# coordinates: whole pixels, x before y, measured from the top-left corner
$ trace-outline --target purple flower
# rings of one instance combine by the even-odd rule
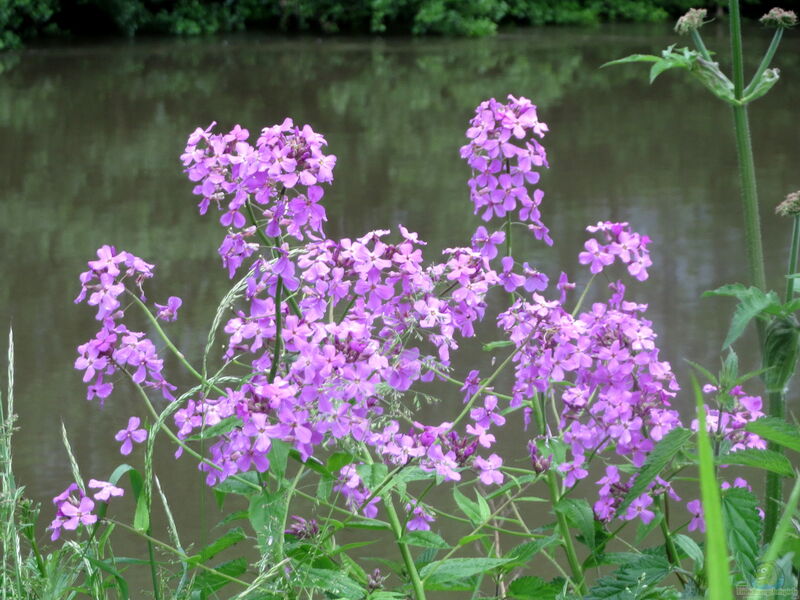
[[[648,508],[654,503],[652,497],[648,494],[643,494],[637,498],[630,504],[624,517],[627,520],[632,520],[639,517],[645,525],[649,524],[655,516],[655,513]]]
[[[90,479],[88,484],[88,488],[97,489],[99,490],[94,494],[94,498],[99,501],[108,502],[112,496],[115,497],[121,497],[124,493],[123,489],[115,486],[109,482]]]
[[[499,484],[503,482],[504,478],[500,468],[503,462],[501,457],[493,453],[487,460],[479,456],[475,458],[474,464],[479,471],[479,478],[482,483],[486,485]]]
[[[701,532],[705,532],[705,522],[704,522],[702,506],[700,500],[694,500],[687,503],[687,508],[692,516],[692,518],[688,526],[688,531],[693,531],[698,530]]]
[[[430,523],[434,522],[435,518],[421,507],[419,506],[413,506],[409,502],[405,507],[406,511],[411,514],[411,518],[407,521],[406,528],[410,531],[425,531],[430,530]]]
[[[166,305],[161,305],[157,303],[155,305],[158,310],[157,317],[158,318],[165,321],[175,321],[177,318],[177,313],[182,304],[182,300],[178,297],[172,295],[168,300]]]
[[[118,431],[114,438],[118,441],[122,443],[120,451],[122,455],[126,455],[130,454],[133,448],[133,443],[141,443],[145,441],[148,435],[146,429],[139,429],[140,419],[132,415],[129,420],[127,428]]]

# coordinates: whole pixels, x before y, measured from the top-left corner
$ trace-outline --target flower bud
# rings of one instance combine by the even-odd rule
[[[795,12],[777,7],[773,8],[759,19],[760,22],[766,26],[788,28],[797,24],[797,16]]]
[[[775,211],[778,216],[800,216],[800,190],[787,195],[785,199],[779,204],[777,206]]]
[[[699,29],[704,24],[704,20],[707,14],[707,9],[695,9],[693,8],[688,10],[688,12],[678,19],[674,30],[679,34],[684,35]]]
[[[552,462],[552,455],[544,457],[539,454],[538,447],[534,441],[529,441],[528,446],[529,454],[533,470],[538,474],[544,473],[550,469]]]

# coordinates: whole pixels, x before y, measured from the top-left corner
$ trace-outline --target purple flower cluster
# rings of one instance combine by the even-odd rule
[[[53,498],[53,503],[56,507],[56,516],[47,529],[52,531],[51,540],[55,540],[60,537],[62,530],[76,530],[79,525],[89,526],[97,522],[97,515],[92,512],[95,507],[95,503],[76,483],[72,483],[60,494]],[[111,497],[118,497],[124,495],[124,490],[108,482],[91,479],[87,487],[99,490],[92,495],[95,501],[108,502]]]
[[[599,454],[608,449],[640,466],[657,441],[680,423],[678,412],[670,408],[670,401],[676,394],[678,386],[668,363],[659,360],[652,323],[641,316],[647,306],[624,300],[625,287],[620,281],[611,285],[612,294],[607,302],[593,304],[590,310],[574,316],[566,311],[561,302],[547,300],[536,292],[529,301],[518,299],[497,321],[517,347],[512,406],[517,406],[538,394],[555,394],[553,382],[562,382],[559,434],[570,447],[572,458],[558,466],[568,488],[587,476],[586,456]]]
[[[120,300],[129,282],[134,283],[143,301],[142,282],[152,277],[154,266],[128,252],[118,252],[111,246],[102,246],[97,252],[98,260],[88,262],[89,270],[80,275],[81,291],[74,302],[79,303],[88,297],[87,304],[98,307],[96,318],[103,324],[95,337],[78,347],[78,357],[75,362],[75,368],[84,372],[83,381],[88,384],[87,400],[97,397],[102,400],[109,396],[114,388],[110,378],[121,369],[127,368],[135,382],[161,391],[165,398],[173,400],[171,392],[176,388],[164,379],[162,374],[163,362],[159,357],[155,345],[141,332],[129,330],[124,324],[118,322],[125,316]],[[173,321],[181,299],[172,297],[168,307],[162,307],[161,313],[168,308]]]
[[[647,280],[648,276],[647,268],[652,265],[647,247],[651,241],[648,236],[639,234],[631,230],[627,222],[620,223],[605,221],[586,228],[588,232],[601,234],[605,243],[599,243],[597,239],[591,238],[584,243],[585,251],[579,254],[579,264],[588,265],[592,274],[597,274],[617,260],[626,265],[630,275],[641,281]]]
[[[709,433],[729,443],[729,451],[734,452],[747,448],[766,449],[767,445],[765,441],[755,434],[745,431],[746,425],[764,416],[761,397],[747,395],[743,388],[737,385],[724,394],[732,401],[732,405],[724,409],[713,409],[706,406],[706,427]],[[714,386],[709,384],[704,386],[703,391],[707,394],[714,394],[720,391]],[[699,426],[696,418],[691,423],[692,430],[696,432]]]
[[[263,129],[254,146],[248,143],[249,132],[238,125],[227,134],[212,133],[214,122],[205,130],[198,128],[189,138],[182,160],[190,180],[198,183],[192,192],[202,198],[198,206],[201,214],[205,214],[212,202],[222,214],[219,221],[229,231],[219,250],[231,277],[243,262],[258,247],[245,240],[255,233],[255,226],[245,228],[251,208],[266,221],[265,234],[278,239],[285,233],[299,240],[321,232],[326,215],[320,201],[324,194],[323,183],[332,183],[336,157],[322,153],[327,141],[308,125],[298,127],[288,118],[281,124]]]
[[[530,193],[528,187],[538,184],[540,173],[536,170],[548,166],[545,150],[538,140],[548,131],[548,126],[538,120],[536,108],[527,98],[509,95],[506,105],[493,98],[483,102],[478,106],[466,134],[470,141],[460,149],[461,157],[466,160],[473,172],[469,185],[475,213],[481,213],[481,218],[488,223],[493,217],[504,218],[514,216],[520,221],[526,224],[536,238],[552,245],[548,229],[542,222],[539,208],[544,194],[537,188]]]

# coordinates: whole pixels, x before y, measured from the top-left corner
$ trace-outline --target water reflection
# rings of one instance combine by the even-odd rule
[[[630,286],[637,300],[649,302],[665,356],[683,376],[683,356],[714,366],[731,307],[722,300],[698,300],[703,290],[745,277],[734,149],[728,111],[695,85],[672,85],[678,77],[670,72],[650,88],[640,67],[597,69],[605,61],[636,51],[654,51],[673,41],[669,29],[632,26],[582,30],[534,30],[479,40],[274,39],[254,36],[182,41],[150,41],[32,49],[4,57],[0,78],[1,238],[0,324],[13,323],[17,338],[17,394],[20,417],[15,460],[18,477],[34,497],[45,502],[66,485],[68,469],[58,430],[64,420],[86,476],[105,477],[120,458],[112,434],[125,425],[128,414],[142,414],[133,395],[117,394],[103,410],[86,405],[81,377],[71,369],[75,346],[89,338],[94,326],[90,310],[71,304],[78,290],[77,275],[98,246],[108,242],[159,264],[150,296],[159,301],[174,293],[184,296],[183,320],[170,328],[176,342],[197,357],[215,306],[229,285],[214,254],[221,235],[216,225],[198,216],[177,159],[189,131],[215,120],[228,127],[238,122],[254,131],[290,115],[324,133],[339,160],[334,188],[326,195],[331,236],[352,235],[401,222],[430,242],[429,251],[463,243],[479,221],[470,215],[465,166],[457,155],[472,108],[486,97],[516,93],[532,98],[552,131],[545,141],[552,167],[544,178],[544,218],[557,242],[554,251],[526,243],[526,258],[554,276],[561,267],[575,273],[585,225],[604,219],[627,220],[654,239],[651,281]],[[788,241],[788,226],[772,216],[771,207],[796,186],[797,149],[791,99],[798,97],[798,41],[789,39],[782,55],[785,80],[753,107],[752,117],[770,277],[778,282]],[[180,496],[179,527],[188,532],[210,514],[198,475],[186,464],[176,469],[166,448],[156,464],[169,493]],[[753,32],[756,48],[768,43],[762,32]],[[487,360],[477,350],[468,361]]]

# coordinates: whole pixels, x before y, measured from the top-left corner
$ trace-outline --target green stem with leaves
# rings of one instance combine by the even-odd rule
[[[399,549],[408,575],[413,589],[416,600],[426,600],[426,597],[423,585],[411,553],[407,544],[402,541],[403,533],[403,528],[393,503],[391,492],[387,492],[383,502],[396,543]]]
[[[563,512],[555,510],[557,525],[563,545],[578,593],[583,597],[587,592],[584,573],[577,556],[566,517]],[[551,468],[547,473],[547,482],[552,506],[556,507],[561,499],[557,477]],[[537,393],[534,404],[538,426],[541,434],[546,436],[547,430],[542,403],[541,395]]]
[[[787,274],[787,283],[785,301],[787,303],[793,299],[794,293],[795,278],[791,276],[797,273],[798,257],[798,252],[800,252],[800,215],[793,216],[793,224],[792,239]]]

